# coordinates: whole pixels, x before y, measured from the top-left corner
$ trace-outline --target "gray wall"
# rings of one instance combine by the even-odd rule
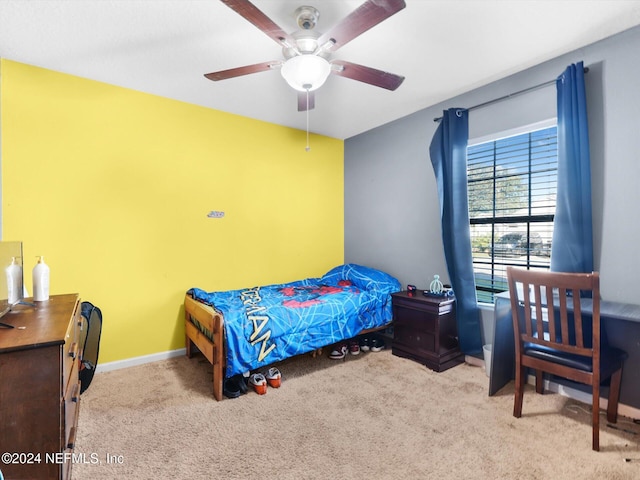
[[[429,145],[437,125],[433,119],[442,115],[443,108],[469,107],[519,91],[556,78],[569,64],[583,61],[590,70],[586,77],[592,167],[595,268],[600,271],[602,296],[605,300],[638,303],[640,256],[638,245],[640,222],[637,211],[640,204],[640,73],[640,26],[594,44],[359,135],[345,140],[345,261],[364,264],[382,269],[397,277],[404,286],[409,282],[425,289],[435,274],[448,281],[442,245],[436,184],[428,152]],[[470,112],[470,139],[555,117],[556,106],[555,84],[532,92],[510,98]]]

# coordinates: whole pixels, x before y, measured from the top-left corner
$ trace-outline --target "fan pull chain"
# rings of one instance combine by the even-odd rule
[[[306,140],[306,144],[305,151],[308,152],[310,151],[309,140],[309,88],[307,88],[306,91]]]

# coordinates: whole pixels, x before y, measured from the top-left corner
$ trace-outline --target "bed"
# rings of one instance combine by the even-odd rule
[[[296,355],[314,351],[325,346],[352,338],[362,333],[386,328],[392,320],[391,294],[402,289],[398,280],[386,273],[376,269],[355,264],[346,264],[335,267],[319,278],[309,278],[283,284],[262,286],[228,291],[210,292],[193,287],[186,292],[184,303],[185,315],[186,356],[191,357],[199,350],[213,366],[213,393],[216,400],[222,400],[224,378],[260,368]]]

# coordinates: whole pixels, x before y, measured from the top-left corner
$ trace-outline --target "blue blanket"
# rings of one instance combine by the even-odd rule
[[[206,292],[195,287],[186,292],[195,299],[212,307],[223,314],[227,356],[225,376],[229,377],[356,336],[363,330],[383,326],[391,321],[392,315],[390,294],[400,290],[400,284],[397,279],[382,271],[354,264],[347,264],[336,267],[319,278],[310,278],[289,283],[220,292]]]

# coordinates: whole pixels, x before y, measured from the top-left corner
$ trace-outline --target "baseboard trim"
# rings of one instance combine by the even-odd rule
[[[99,363],[96,369],[96,373],[101,373],[140,365],[153,362],[164,360],[182,355],[186,355],[186,349],[184,348],[169,351],[136,357],[128,359],[101,364]]]
[[[592,394],[585,392],[550,381],[545,379],[544,384],[545,391],[551,391],[586,404],[591,405],[592,401]],[[618,414],[625,417],[637,419],[640,418],[640,409],[622,403],[618,403]],[[608,404],[608,399],[601,396],[599,408],[606,411]],[[535,375],[529,375],[527,379],[528,384],[535,386]]]
[[[550,381],[546,378],[544,382],[544,387],[546,391],[550,391],[586,404],[591,405],[592,401],[592,397],[590,393],[585,392]],[[618,409],[618,414],[629,418],[640,419],[640,409],[619,402]],[[471,365],[485,367],[484,360],[476,357],[467,355],[465,358],[465,362]],[[608,399],[600,397],[600,409],[607,410]],[[527,378],[527,384],[535,386],[535,376],[530,374]]]
[[[101,364],[96,368],[96,373],[99,373],[131,367],[184,355],[186,355],[186,349],[183,348],[175,350],[169,351]],[[587,393],[545,380],[545,389],[587,404],[591,404],[591,395]],[[640,418],[640,409],[620,403],[618,407],[618,413],[623,416],[631,418]],[[468,355],[465,358],[465,362],[471,365],[484,367],[484,360]],[[600,408],[606,410],[608,403],[607,398],[600,398]],[[527,382],[532,385],[535,385],[535,376],[529,375]]]
[[[471,355],[465,355],[465,363],[475,366],[483,367],[484,369],[485,364],[484,360],[475,356]]]

